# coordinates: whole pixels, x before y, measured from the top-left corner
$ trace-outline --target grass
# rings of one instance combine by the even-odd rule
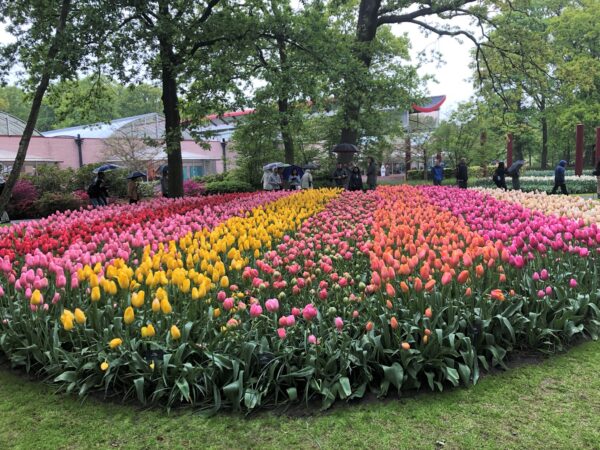
[[[186,410],[169,414],[159,410],[144,410],[90,399],[82,403],[74,397],[53,393],[52,388],[23,378],[6,370],[0,370],[0,449],[81,448],[283,448],[445,448],[597,448],[600,438],[600,342],[587,342],[564,354],[552,357],[539,364],[523,366],[482,379],[477,386],[383,401],[364,402],[353,405],[336,407],[331,411],[304,417],[287,417],[266,411],[249,417],[225,412],[209,418]]]

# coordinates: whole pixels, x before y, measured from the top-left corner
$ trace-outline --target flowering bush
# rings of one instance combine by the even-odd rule
[[[23,179],[18,179],[13,189],[10,201],[7,207],[8,214],[14,219],[35,217],[36,212],[35,203],[39,195],[37,190],[31,181]]]
[[[184,181],[183,186],[185,196],[200,196],[204,194],[205,190],[204,184],[191,179]]]
[[[369,390],[380,393],[419,388],[439,389],[476,383],[482,371],[504,365],[509,352],[526,347],[553,353],[581,335],[596,338],[600,330],[599,225],[547,214],[478,191],[433,187],[389,186],[366,192],[342,192],[332,189],[228,195],[174,200],[157,199],[145,204],[58,214],[38,224],[10,228],[5,237],[20,235],[24,239],[0,241],[0,348],[15,366],[44,374],[68,391],[84,395],[95,390],[109,390],[125,397],[134,396],[142,403],[176,404],[185,403],[214,408],[252,409],[280,402],[320,399],[325,408],[338,399],[359,399]]]

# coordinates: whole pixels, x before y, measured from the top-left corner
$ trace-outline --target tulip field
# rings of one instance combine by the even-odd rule
[[[552,353],[584,338],[596,339],[600,332],[600,213],[597,201],[510,192],[402,185],[379,187],[376,191],[350,192],[333,189],[235,194],[181,199],[157,199],[145,203],[59,213],[46,219],[0,228],[0,349],[11,364],[82,397],[96,391],[108,396],[164,406],[191,404],[198,408],[250,410],[285,403],[317,401],[325,408],[338,400],[357,399],[372,391],[380,395],[414,389],[438,390],[476,383],[484,371],[504,366],[510,352],[529,349]]]

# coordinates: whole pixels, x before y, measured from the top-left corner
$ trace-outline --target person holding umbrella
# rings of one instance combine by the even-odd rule
[[[104,171],[99,171],[96,176],[92,183],[88,186],[87,193],[89,197],[91,202],[94,207],[105,206],[108,204],[108,191],[105,179],[105,175]]]
[[[524,166],[525,162],[524,160],[517,160],[509,167],[506,173],[512,178],[512,186],[513,190],[520,190],[520,169]]]
[[[506,191],[508,190],[505,178],[507,173],[504,162],[500,161],[497,168],[494,173],[493,178],[493,180],[497,187],[505,190]]]
[[[340,188],[345,187],[345,181],[348,175],[347,174],[341,163],[338,163],[336,168],[334,172],[333,173],[332,177],[335,183],[336,187]]]
[[[358,166],[354,166],[351,171],[351,174],[348,183],[348,191],[362,191],[363,189],[362,174],[361,176],[360,170]]]
[[[561,160],[558,165],[555,169],[555,175],[554,186],[550,194],[555,194],[560,186],[561,194],[568,195],[568,192],[566,187],[565,178],[566,166],[567,164],[565,160]]]
[[[138,181],[146,176],[142,172],[136,171],[131,174],[131,175],[127,177],[129,181],[128,180],[127,192],[129,200],[129,204],[136,204],[140,199],[140,197],[137,180]]]
[[[313,178],[310,169],[306,169],[301,179],[301,188],[304,189],[309,189],[313,187]]]

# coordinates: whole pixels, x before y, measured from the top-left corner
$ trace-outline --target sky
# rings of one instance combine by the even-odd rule
[[[411,24],[393,25],[391,30],[396,34],[407,33],[411,42],[411,55],[413,63],[417,63],[419,52],[434,50],[442,55],[443,62],[434,62],[424,63],[418,73],[423,76],[427,74],[435,76],[436,81],[430,80],[427,84],[429,95],[446,95],[447,99],[442,107],[441,114],[442,118],[446,118],[456,108],[458,104],[469,99],[473,92],[472,84],[468,79],[472,76],[469,68],[470,54],[474,44],[467,39],[463,39],[461,43],[457,38],[449,37],[439,37],[433,34],[426,37],[417,26]],[[0,43],[5,43],[14,40],[4,29],[4,24],[0,23]],[[468,21],[460,18],[452,22],[465,28],[469,28]]]
[[[442,61],[424,63],[418,72],[422,77],[427,74],[435,77],[437,81],[431,80],[426,84],[430,95],[446,95],[447,99],[442,107],[441,114],[442,118],[447,117],[460,103],[468,100],[474,92],[470,79],[472,75],[469,65],[471,60],[471,52],[475,45],[469,40],[463,37],[460,41],[456,38],[446,36],[442,37],[432,34],[426,37],[416,25],[411,24],[393,25],[392,30],[395,34],[407,33],[411,42],[411,56],[415,64],[418,60],[418,54],[423,51],[434,50],[442,55]],[[459,18],[456,23],[466,27],[470,27],[466,21],[461,24]]]

